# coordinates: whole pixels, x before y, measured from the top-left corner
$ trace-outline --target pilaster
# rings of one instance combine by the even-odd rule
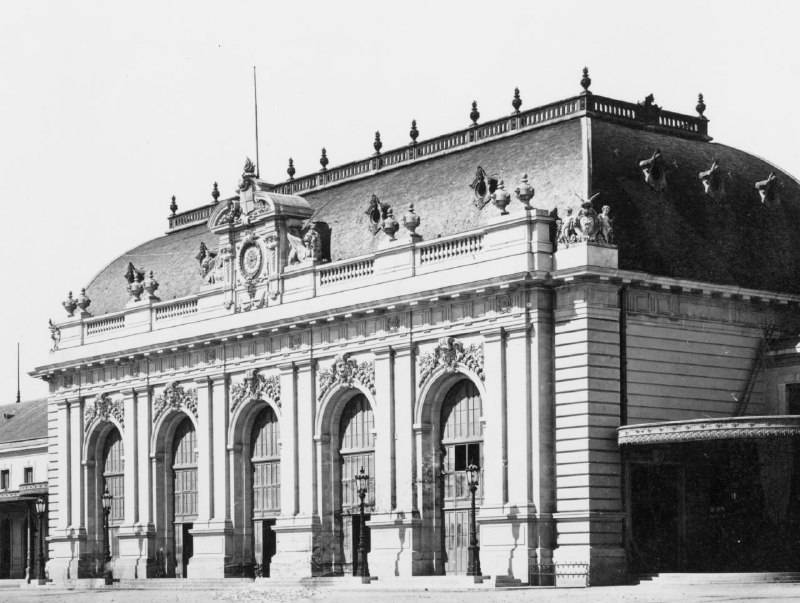
[[[394,479],[395,475],[394,466],[394,405],[392,351],[388,346],[372,349],[375,356],[375,387],[377,402],[377,407],[374,411],[375,421],[375,473],[374,477],[375,497],[375,510],[373,514],[382,515],[390,513],[394,506]]]
[[[225,578],[225,568],[234,551],[234,534],[228,511],[227,493],[226,489],[228,481],[226,440],[228,421],[226,386],[227,381],[225,373],[197,377],[198,410],[198,516],[191,531],[193,552],[187,567],[187,578]]]
[[[298,362],[279,365],[281,385],[282,417],[281,432],[281,514],[273,528],[276,535],[276,552],[270,565],[270,576],[277,579],[295,579],[310,577],[316,573],[319,559],[317,544],[321,531],[320,519],[317,514],[316,469],[317,445],[314,440],[314,421],[316,406],[313,361],[308,358]]]
[[[625,551],[623,547],[620,460],[615,430],[620,426],[620,366],[618,285],[579,280],[556,289],[555,342],[555,430],[556,436],[557,514],[558,546],[554,553],[555,563],[588,563],[591,584],[621,583],[626,577]]]
[[[496,327],[480,332],[484,339],[484,367],[486,395],[482,405],[482,413],[485,424],[483,436],[483,466],[481,474],[483,481],[483,497],[480,510],[493,508],[500,509],[507,500],[507,470],[506,396],[505,377],[505,353],[502,328]]]

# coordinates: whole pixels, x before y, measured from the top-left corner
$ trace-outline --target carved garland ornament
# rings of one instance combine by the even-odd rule
[[[92,402],[88,402],[84,409],[84,431],[88,430],[89,426],[97,419],[104,421],[108,421],[112,416],[124,429],[124,413],[121,399],[112,399],[106,392],[97,396]]]
[[[354,382],[358,382],[366,388],[374,395],[376,392],[374,384],[374,377],[375,371],[374,362],[366,361],[359,363],[350,357],[350,353],[343,353],[337,355],[331,368],[319,372],[319,388],[318,399],[322,399],[333,387],[340,384],[346,387],[352,387]]]
[[[196,389],[184,389],[177,381],[169,384],[161,394],[155,398],[153,410],[153,423],[163,414],[170,409],[178,410],[182,407],[191,412],[195,419],[198,419],[197,400],[197,393]]]
[[[438,366],[444,366],[447,372],[456,372],[460,363],[476,374],[481,380],[485,379],[483,370],[484,362],[482,345],[476,344],[471,344],[465,348],[463,343],[452,337],[442,337],[439,341],[434,351],[420,356],[419,363],[420,376],[418,381],[421,388]]]
[[[230,409],[232,413],[239,405],[252,400],[256,400],[268,398],[274,402],[277,406],[281,407],[280,394],[280,382],[278,376],[274,375],[265,377],[258,369],[251,369],[246,371],[244,381],[232,386],[230,392]]]

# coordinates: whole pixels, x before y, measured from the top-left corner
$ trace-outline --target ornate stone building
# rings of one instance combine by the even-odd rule
[[[101,492],[110,491],[113,571],[118,578],[261,576],[284,578],[354,573],[360,524],[354,476],[363,467],[370,477],[367,498],[370,572],[380,577],[465,573],[470,499],[464,472],[471,463],[480,467],[477,518],[483,574],[543,584],[554,574],[588,571],[593,584],[622,582],[634,572],[768,568],[795,564],[798,532],[796,442],[800,399],[797,349],[800,241],[789,227],[800,219],[800,186],[791,176],[758,158],[710,140],[702,95],[693,116],[662,110],[653,100],[630,103],[594,95],[586,72],[578,96],[522,112],[518,93],[510,116],[483,123],[474,103],[469,128],[421,141],[414,121],[407,147],[384,151],[378,134],[370,158],[331,168],[323,148],[319,171],[299,178],[290,159],[285,182],[270,185],[248,160],[234,196],[222,199],[215,184],[211,202],[179,213],[174,199],[167,233],[111,261],[78,296],[64,301],[68,316],[51,325],[54,347],[50,361],[33,372],[49,382],[50,527],[48,572],[55,581],[92,575],[101,554]],[[708,551],[738,540],[748,549],[747,562]]]

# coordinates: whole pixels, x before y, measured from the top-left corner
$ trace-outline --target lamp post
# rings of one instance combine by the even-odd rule
[[[35,502],[35,507],[38,518],[39,544],[38,557],[38,569],[37,576],[39,585],[45,585],[46,583],[45,569],[44,542],[45,535],[44,526],[44,516],[46,509],[46,503],[43,497],[39,497]]]
[[[104,493],[101,497],[103,514],[103,550],[104,576],[105,584],[109,585],[113,584],[113,580],[110,568],[111,556],[109,541],[109,518],[113,497],[109,492],[106,484]]]
[[[478,485],[479,473],[479,469],[475,464],[470,464],[466,470],[467,480],[471,495],[470,524],[470,543],[468,547],[468,563],[467,576],[474,576],[474,582],[478,583],[482,582],[482,573],[480,565],[479,548],[477,535],[476,516],[475,496]]]
[[[360,471],[355,477],[358,495],[360,499],[360,522],[358,552],[358,574],[361,578],[362,584],[370,584],[370,579],[366,547],[365,519],[364,512],[364,500],[368,491],[369,477],[362,466]]]

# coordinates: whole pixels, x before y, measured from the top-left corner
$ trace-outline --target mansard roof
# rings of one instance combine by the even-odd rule
[[[39,439],[47,437],[47,398],[33,400],[0,406],[0,444]]]
[[[568,208],[578,209],[581,199],[599,192],[595,209],[609,204],[614,218],[620,268],[673,277],[789,293],[800,293],[800,240],[789,228],[800,219],[800,185],[794,178],[761,159],[730,147],[710,142],[705,118],[654,110],[647,102],[638,105],[586,94],[364,159],[271,186],[272,192],[303,197],[315,212],[309,220],[325,224],[330,230],[330,260],[346,259],[376,251],[383,234],[372,235],[366,210],[373,195],[390,206],[399,221],[412,202],[422,223],[417,230],[426,240],[479,228],[498,213],[490,203],[481,209],[470,186],[480,165],[487,176],[504,180],[506,190],[513,194],[525,172],[536,191],[532,204],[565,217]],[[213,249],[217,242],[206,223],[216,205],[210,204],[171,217],[168,234],[137,247],[108,264],[87,287],[95,316],[123,309],[129,297],[122,278],[128,263],[154,273],[161,285],[158,294],[164,301],[198,292],[202,282],[195,257],[202,242]],[[646,183],[640,163],[658,152],[665,181]],[[706,193],[700,175],[716,162],[724,191]],[[772,171],[777,178],[772,201],[762,202],[755,183],[765,181]],[[522,204],[513,200],[507,211],[522,212]]]

